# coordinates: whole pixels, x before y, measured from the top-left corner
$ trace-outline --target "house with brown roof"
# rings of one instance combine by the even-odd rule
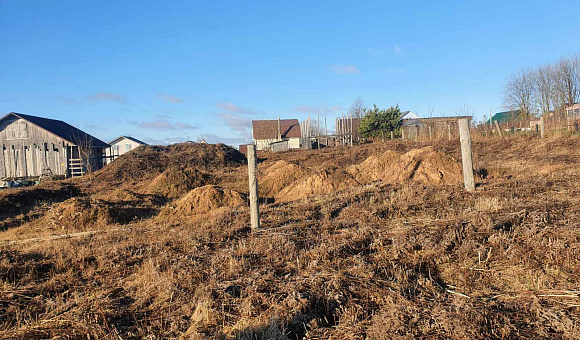
[[[256,120],[252,121],[252,126],[253,140],[256,145],[257,150],[266,150],[279,151],[285,149],[299,149],[301,146],[301,131],[299,121],[296,119],[279,119],[277,120]]]

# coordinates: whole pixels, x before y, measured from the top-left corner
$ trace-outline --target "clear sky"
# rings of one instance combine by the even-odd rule
[[[580,51],[580,1],[327,1],[146,1],[46,1],[0,0],[0,113],[17,112],[64,120],[106,141],[121,135],[130,135],[151,143],[168,143],[199,138],[234,145],[251,140],[250,123],[252,119],[299,118],[320,114],[332,121],[359,96],[368,105],[387,107],[398,103],[402,110],[410,110],[422,116],[453,115],[461,105],[469,107],[478,119],[502,108],[502,87],[506,78],[517,69],[554,61],[563,56]]]

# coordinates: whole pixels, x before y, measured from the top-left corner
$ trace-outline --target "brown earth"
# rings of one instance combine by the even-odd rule
[[[144,193],[159,194],[169,199],[175,199],[180,197],[195,188],[208,184],[210,181],[210,176],[194,168],[188,168],[182,169],[171,167],[154,178],[148,183],[144,189]]]
[[[283,160],[279,160],[273,164],[266,167],[261,167],[260,172],[259,183],[260,195],[264,197],[273,197],[285,188],[291,185],[295,182],[308,176],[313,171],[298,164],[287,162]]]
[[[317,172],[313,175],[293,182],[279,191],[274,196],[277,202],[284,202],[306,198],[314,196],[336,193],[347,188],[357,186],[360,184],[355,180],[349,174],[344,171],[336,169],[332,169],[330,170],[322,170]]]
[[[240,205],[245,205],[246,202],[245,195],[238,193],[238,192],[226,189],[213,185],[208,185],[193,189],[189,193],[178,200],[173,204],[169,205],[161,211],[160,218],[164,219],[172,217],[175,218],[185,218],[201,214],[212,212],[212,213],[219,212],[221,208],[232,207]]]
[[[394,151],[390,150],[378,156],[372,156],[359,165],[350,166],[349,171],[359,182],[368,183],[379,180],[385,183],[401,183],[409,181],[416,181],[428,185],[458,184],[462,182],[461,164],[444,153],[436,150],[430,146],[412,150],[402,155]]]
[[[39,223],[54,207],[77,207],[61,213],[74,220],[76,212],[117,205],[127,208],[149,201],[164,211],[126,224],[131,231],[103,233],[84,238],[0,246],[0,339],[99,338],[277,339],[579,339],[580,329],[580,210],[580,136],[553,137],[542,140],[532,135],[473,141],[473,149],[478,191],[468,194],[454,178],[460,175],[458,141],[437,143],[428,149],[426,143],[391,142],[260,156],[260,180],[267,182],[268,168],[277,173],[263,189],[279,202],[261,205],[261,231],[249,230],[249,213],[244,203],[234,210],[223,197],[248,187],[246,165],[185,166],[207,174],[222,187],[196,188],[176,200],[141,190],[171,166],[155,168],[134,180],[130,178],[89,189],[90,177],[38,188],[0,193],[8,218],[15,218],[9,229],[0,233],[0,239],[35,237],[41,233]],[[404,176],[389,176],[392,155]],[[171,215],[181,201],[184,212]],[[91,224],[96,228],[110,229],[110,225]],[[296,170],[286,178],[285,167]],[[286,190],[294,195],[282,202]],[[26,197],[38,198],[40,206]],[[318,194],[315,199],[298,199]]]

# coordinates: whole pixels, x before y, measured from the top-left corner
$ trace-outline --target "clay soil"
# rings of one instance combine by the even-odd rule
[[[511,136],[507,138],[473,141],[477,191],[469,194],[463,188],[458,141],[431,144],[392,142],[275,154],[261,154],[259,168],[262,230],[250,231],[246,194],[248,185],[245,158],[230,147],[194,143],[136,149],[100,171],[83,178],[42,184],[33,188],[0,191],[0,333],[2,339],[406,339],[580,339],[580,136],[552,137],[542,140],[534,136]],[[73,232],[100,231],[79,237],[29,242],[33,238]]]

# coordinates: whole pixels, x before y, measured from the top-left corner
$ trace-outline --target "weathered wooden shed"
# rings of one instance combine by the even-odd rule
[[[404,139],[421,141],[438,140],[451,140],[459,137],[457,120],[465,118],[473,118],[470,116],[453,116],[451,117],[439,117],[410,119],[404,119],[401,127],[401,131]]]
[[[104,151],[110,145],[62,121],[12,112],[0,118],[0,178],[9,177],[36,177],[48,173],[67,176],[83,174],[90,167],[93,171],[103,167]]]

